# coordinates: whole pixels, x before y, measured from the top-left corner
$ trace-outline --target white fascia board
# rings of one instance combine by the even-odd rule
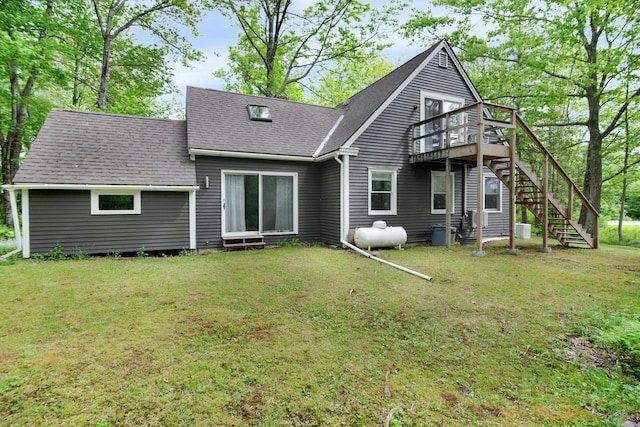
[[[462,66],[452,49],[448,42],[443,41],[444,48],[447,52],[455,67],[460,74],[472,93],[477,103],[478,102],[482,102],[482,98],[472,82],[471,81],[467,73]]]
[[[268,160],[286,161],[309,162],[313,162],[317,160],[313,157],[286,155],[266,154],[260,153],[238,152],[224,151],[201,149],[189,149],[190,156],[201,155],[201,156],[220,157],[240,158],[245,159]]]
[[[189,153],[192,156],[198,155],[216,157],[224,157],[250,159],[261,160],[291,161],[304,162],[321,162],[333,158],[337,155],[341,155],[358,156],[359,148],[351,148],[343,147],[338,150],[328,153],[318,157],[307,157],[283,155],[275,155],[255,153],[233,152],[195,149],[190,149]]]
[[[392,94],[367,120],[347,141],[343,146],[348,148],[355,142],[378,117],[413,80],[435,56],[440,50],[442,46],[446,46],[446,43],[443,39],[438,45],[438,47],[433,49],[431,53],[396,89]]]
[[[341,122],[344,118],[344,114],[342,114],[337,120],[333,126],[323,140],[316,150],[313,155],[314,158],[318,157],[324,148],[327,142],[333,134]]]
[[[120,190],[143,191],[166,191],[183,192],[199,190],[200,186],[180,186],[128,185],[106,185],[84,184],[57,184],[35,183],[26,183],[24,184],[18,184],[3,186],[4,189],[44,190]]]

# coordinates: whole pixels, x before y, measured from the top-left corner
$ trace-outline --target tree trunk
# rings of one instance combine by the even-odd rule
[[[598,127],[592,129],[590,124],[589,128],[590,134],[583,190],[586,197],[594,208],[599,212],[601,203],[602,177],[602,154],[601,156],[602,140]],[[588,210],[583,206],[580,213],[580,221],[585,227],[588,233],[594,234],[596,219],[594,215],[590,214]]]
[[[104,36],[101,74],[100,83],[98,91],[97,103],[96,104],[101,111],[106,112],[107,104],[107,93],[109,80],[110,66],[110,52],[112,37],[110,34]]]

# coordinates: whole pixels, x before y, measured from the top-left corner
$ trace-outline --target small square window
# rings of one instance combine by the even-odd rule
[[[269,109],[267,106],[255,105],[247,105],[247,108],[250,120],[271,122],[272,120],[271,114]]]

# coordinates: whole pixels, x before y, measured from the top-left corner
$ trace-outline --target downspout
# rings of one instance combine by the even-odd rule
[[[344,240],[346,236],[343,236],[344,226],[344,196],[343,198],[344,192],[344,174],[343,167],[344,169],[344,164],[341,159],[340,161],[339,154],[335,154],[334,159],[340,166],[340,229],[339,233],[341,242]]]
[[[9,191],[11,209],[14,226],[14,231],[17,247],[17,249],[1,256],[0,257],[0,261],[3,261],[16,254],[22,251],[22,240],[20,230],[19,218],[17,208],[17,203],[14,188],[9,188],[4,191]]]

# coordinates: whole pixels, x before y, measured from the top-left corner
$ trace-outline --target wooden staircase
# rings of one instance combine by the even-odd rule
[[[516,205],[524,205],[542,224],[547,223],[547,231],[564,246],[574,245],[585,247],[596,248],[598,244],[595,240],[578,221],[572,218],[572,212],[550,193],[546,196],[546,222],[545,220],[545,201],[543,184],[529,167],[522,161],[518,155],[514,154],[516,189],[515,193],[517,200],[515,201]],[[510,158],[485,159],[485,164],[508,188],[511,184]]]

